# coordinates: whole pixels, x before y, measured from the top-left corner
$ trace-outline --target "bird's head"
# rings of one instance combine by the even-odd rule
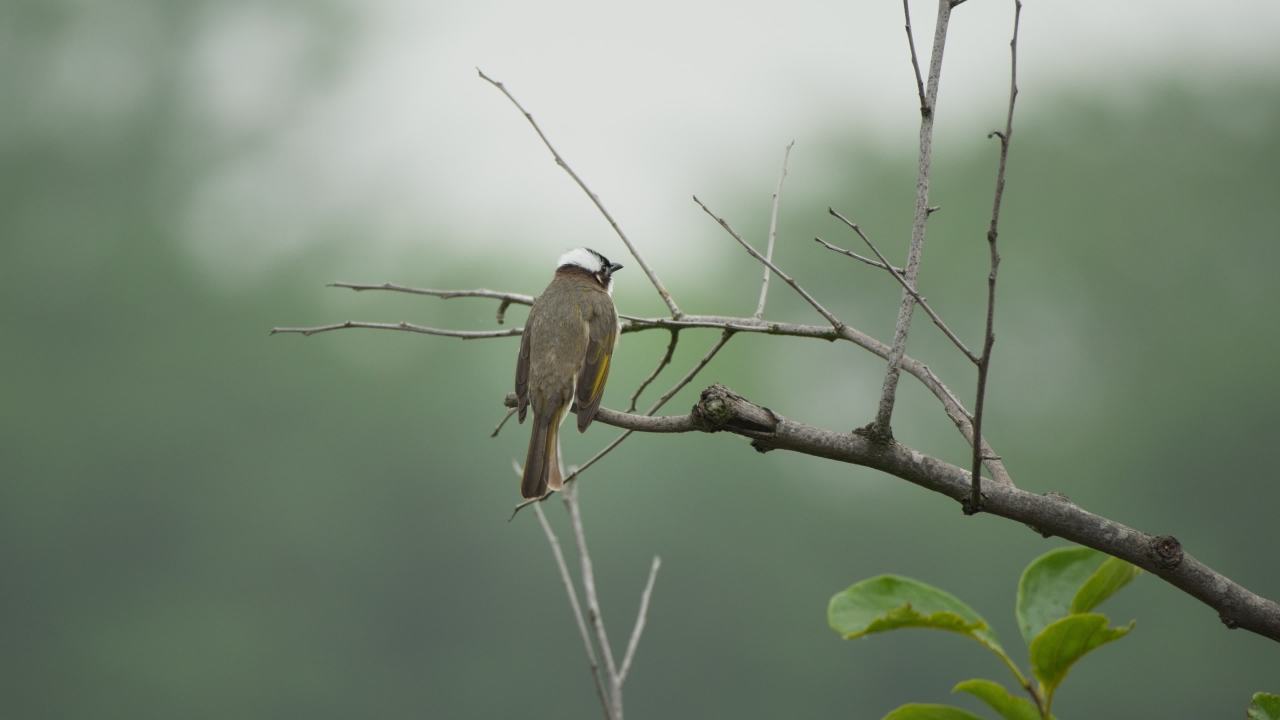
[[[557,269],[568,267],[574,267],[583,269],[608,292],[612,293],[612,274],[624,267],[620,264],[614,263],[598,252],[588,248],[576,248],[561,255],[557,263]]]

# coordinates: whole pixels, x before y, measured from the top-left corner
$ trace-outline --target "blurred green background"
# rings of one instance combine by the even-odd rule
[[[354,294],[322,288],[330,280],[486,286],[536,294],[550,268],[467,250],[468,217],[442,217],[454,242],[424,241],[370,257],[361,245],[379,222],[354,210],[250,282],[219,282],[180,239],[185,202],[230,153],[254,153],[254,140],[220,146],[179,99],[188,77],[178,72],[203,4],[147,2],[149,73],[124,100],[83,106],[61,100],[94,91],[95,80],[57,75],[60,52],[92,43],[75,20],[90,4],[53,0],[6,5],[0,66],[6,110],[0,124],[0,570],[0,715],[7,718],[231,718],[590,717],[598,714],[582,651],[550,554],[531,513],[506,522],[518,489],[509,461],[523,452],[527,428],[513,425],[489,440],[511,382],[516,340],[469,342],[353,330],[316,337],[266,336],[272,325],[396,319],[460,328],[493,326],[493,303]],[[1262,595],[1280,597],[1275,538],[1276,336],[1280,86],[1266,68],[1207,84],[1169,79],[1134,88],[1123,103],[1082,93],[1024,98],[1010,169],[988,434],[1024,488],[1062,491],[1087,508],[1151,532],[1176,534],[1189,551]],[[1012,597],[1021,566],[1058,543],[995,517],[964,518],[955,504],[871,471],[780,453],[757,455],[739,437],[635,436],[584,477],[582,497],[604,608],[615,643],[626,638],[651,555],[664,558],[647,629],[626,691],[630,717],[877,717],[903,701],[946,701],[954,681],[1003,672],[987,654],[952,636],[913,632],[844,643],[825,626],[826,599],[854,581],[882,572],[907,574],[955,592],[991,620],[1008,645],[1018,645]],[[1253,690],[1280,690],[1280,648],[1252,634],[1224,629],[1211,610],[1150,576],[1103,608],[1118,622],[1137,618],[1136,632],[1073,670],[1055,708],[1059,717],[1238,717]],[[824,211],[829,204],[853,214],[896,257],[902,257],[913,189],[913,144],[866,145],[837,129],[798,146],[785,198],[778,259],[851,324],[888,338],[898,295],[891,279],[821,251],[810,237],[857,245]],[[717,380],[784,414],[828,427],[853,428],[872,416],[883,364],[849,346],[741,335],[669,409],[688,408],[700,388]],[[980,334],[994,146],[958,136],[939,146],[922,288],[966,339]],[[712,248],[713,262],[664,274],[685,310],[747,314],[755,307],[758,267],[690,206],[688,243]],[[930,396],[905,379],[895,426],[900,440],[963,464],[965,448]],[[756,241],[764,236],[777,158],[750,177],[703,197]],[[649,332],[624,338],[605,403],[618,408],[661,353],[667,337]],[[971,373],[922,316],[910,348],[968,398]],[[622,312],[657,315],[662,308],[633,263],[618,279]],[[702,354],[716,335],[688,333],[650,400]],[[769,305],[773,318],[819,321],[777,281]],[[599,425],[565,440],[568,459],[583,459],[615,432]],[[344,61],[338,39],[310,65],[321,79]],[[591,243],[626,263],[621,246],[596,219]],[[341,14],[333,5],[307,9],[322,31]]]

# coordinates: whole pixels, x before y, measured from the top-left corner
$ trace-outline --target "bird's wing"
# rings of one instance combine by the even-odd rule
[[[521,336],[521,341],[516,370],[515,383],[515,391],[517,398],[518,420],[523,423],[529,403],[528,387],[530,363],[531,329],[532,323],[527,321]]]
[[[592,311],[587,322],[588,341],[582,368],[578,375],[575,397],[577,405],[577,424],[580,432],[584,431],[592,421],[600,404],[610,368],[612,356],[617,336],[618,320],[610,298],[602,292],[599,298],[591,298]]]

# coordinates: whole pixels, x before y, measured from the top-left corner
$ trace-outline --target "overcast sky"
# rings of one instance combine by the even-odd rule
[[[184,240],[202,262],[237,277],[288,260],[353,212],[378,218],[367,243],[369,268],[391,263],[405,244],[470,243],[466,251],[537,262],[570,245],[616,243],[588,201],[554,165],[522,118],[499,93],[476,77],[475,66],[506,83],[635,239],[651,249],[656,263],[669,265],[699,216],[687,197],[695,191],[713,200],[756,187],[767,200],[785,142],[797,140],[792,173],[805,173],[806,150],[837,133],[892,148],[912,147],[918,117],[899,1],[831,3],[691,2],[604,3],[580,0],[436,2],[352,1],[342,22],[354,26],[354,47],[339,58],[336,73],[315,91],[300,82],[326,42],[300,10],[228,3],[209,17],[192,54],[191,103],[216,134],[231,138],[274,127],[272,140],[221,164],[189,203]],[[1042,2],[1026,0],[1021,41],[1021,117],[1033,117],[1038,102],[1066,90],[1122,103],[1142,92],[1149,79],[1177,77],[1209,84],[1240,75],[1274,75],[1280,67],[1280,2],[1256,0],[1214,4],[1167,0]],[[939,139],[981,134],[998,122],[1005,103],[1011,2],[970,0],[953,14],[939,108]],[[928,55],[936,4],[917,0],[912,5],[918,47]],[[424,271],[405,281],[449,283]]]

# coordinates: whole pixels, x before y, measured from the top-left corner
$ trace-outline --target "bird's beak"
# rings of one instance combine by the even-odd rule
[[[609,267],[610,274],[614,273],[623,268],[624,266],[620,264],[616,263],[612,263]]]

